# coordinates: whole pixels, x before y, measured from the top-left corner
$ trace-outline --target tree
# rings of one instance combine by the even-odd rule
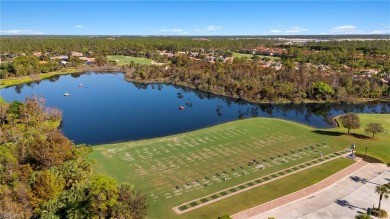
[[[95,59],[95,62],[98,67],[99,65],[99,67],[104,65],[108,63],[108,60],[105,56],[101,55],[97,55]]]
[[[315,97],[318,99],[328,99],[333,93],[334,95],[334,91],[333,89],[330,85],[325,83],[321,81],[317,81],[313,86],[313,88],[315,95]]]
[[[15,73],[17,77],[29,75],[33,73],[40,73],[38,72],[37,72],[39,60],[36,57],[32,56],[19,56],[15,58],[14,57],[12,65],[15,70]]]
[[[381,202],[383,198],[387,199],[389,198],[390,190],[390,184],[386,184],[384,185],[376,186],[375,192],[379,194],[379,201],[378,210],[380,210],[381,204]]]
[[[55,197],[59,195],[64,187],[64,183],[62,179],[59,179],[54,176],[49,170],[45,170],[40,173],[37,177],[35,181],[32,185],[32,201],[33,205],[38,206],[45,201]]]
[[[348,129],[348,134],[350,134],[350,129],[356,129],[360,127],[360,121],[358,115],[354,113],[347,113],[349,114],[345,114],[340,117],[341,121],[341,122],[343,126],[344,127]]]
[[[118,189],[117,182],[113,178],[105,176],[93,176],[90,182],[89,191],[89,204],[88,208],[92,217],[106,218],[112,212],[113,208],[117,203],[118,197]]]
[[[125,218],[140,219],[145,217],[147,213],[148,207],[149,207],[147,203],[146,196],[139,191],[135,191],[132,185],[126,184],[121,184],[118,188],[119,193],[118,202],[116,206],[115,207],[115,212],[114,217],[117,218]]]
[[[382,125],[377,123],[369,123],[366,128],[365,131],[368,133],[372,133],[372,138],[374,138],[374,135],[377,133],[383,133],[384,131],[384,129]]]

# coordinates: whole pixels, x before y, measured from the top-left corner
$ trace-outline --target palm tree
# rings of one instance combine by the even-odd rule
[[[381,204],[382,199],[385,198],[385,199],[389,198],[390,190],[390,184],[387,184],[383,185],[377,186],[375,192],[379,194],[380,195],[379,199],[379,203],[378,210],[380,210]]]

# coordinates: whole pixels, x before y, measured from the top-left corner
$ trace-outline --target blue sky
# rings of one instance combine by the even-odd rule
[[[13,1],[1,0],[0,34],[4,35],[25,34],[72,35],[298,35],[321,34],[390,34],[390,1],[267,1],[142,1],[30,1]]]

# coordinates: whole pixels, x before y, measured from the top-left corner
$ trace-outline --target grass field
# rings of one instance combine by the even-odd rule
[[[150,218],[180,218],[202,212],[203,207],[178,216],[173,212],[172,207],[251,180],[318,158],[321,153],[325,155],[348,148],[352,141],[347,143],[339,143],[340,136],[328,134],[310,127],[284,120],[264,118],[255,118],[232,122],[183,134],[147,140],[114,144],[95,146],[91,156],[96,162],[94,168],[99,172],[110,175],[122,182],[130,182],[148,193],[150,204]],[[236,195],[225,200],[236,199]],[[250,166],[248,162],[252,162]]]
[[[353,163],[352,160],[344,158],[339,158],[323,164],[286,177],[282,179],[271,182],[252,189],[238,194],[230,198],[224,199],[219,201],[202,207],[179,216],[181,218],[216,218],[225,214],[230,215],[256,206],[307,187],[314,184],[339,171]]]
[[[11,86],[24,83],[31,82],[37,80],[41,80],[52,76],[57,75],[69,74],[79,72],[79,71],[73,68],[67,68],[59,71],[54,72],[44,73],[38,75],[38,78],[34,78],[29,76],[18,78],[1,79],[0,82],[0,88],[8,87]]]
[[[118,55],[115,55],[111,56],[107,56],[107,59],[111,61],[116,61],[118,65],[127,65],[131,63],[131,61],[132,61],[137,64],[147,65],[151,65],[153,60],[145,58],[136,57],[128,56]]]
[[[328,134],[338,136],[343,135],[339,138],[341,143],[345,143],[346,144],[351,143],[356,145],[356,149],[358,154],[365,155],[365,148],[367,148],[367,155],[374,158],[378,159],[385,163],[390,163],[390,114],[359,114],[361,125],[359,129],[351,129],[351,135],[346,135],[347,129],[342,127],[328,130]],[[368,123],[377,123],[381,124],[385,128],[385,132],[380,134],[376,134],[375,138],[371,138],[373,134],[367,134],[364,130]],[[339,124],[341,123],[338,118]]]
[[[245,58],[250,59],[254,56],[251,54],[247,54],[237,53],[233,53],[233,57],[236,58]],[[280,60],[280,58],[279,57],[271,56],[270,56],[256,55],[260,58],[265,58],[263,57],[270,58],[272,60]]]

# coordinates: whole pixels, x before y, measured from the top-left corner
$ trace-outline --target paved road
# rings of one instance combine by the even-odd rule
[[[377,208],[379,197],[374,191],[377,185],[390,182],[390,168],[383,164],[371,164],[371,163],[358,170],[350,174],[334,184],[322,190],[287,204],[259,214],[258,214],[249,218],[254,219],[261,219],[270,217],[274,217],[278,219],[289,218],[342,218],[352,218],[360,212],[366,212],[366,208],[373,206],[374,203]],[[382,208],[390,213],[390,199],[382,200]]]

